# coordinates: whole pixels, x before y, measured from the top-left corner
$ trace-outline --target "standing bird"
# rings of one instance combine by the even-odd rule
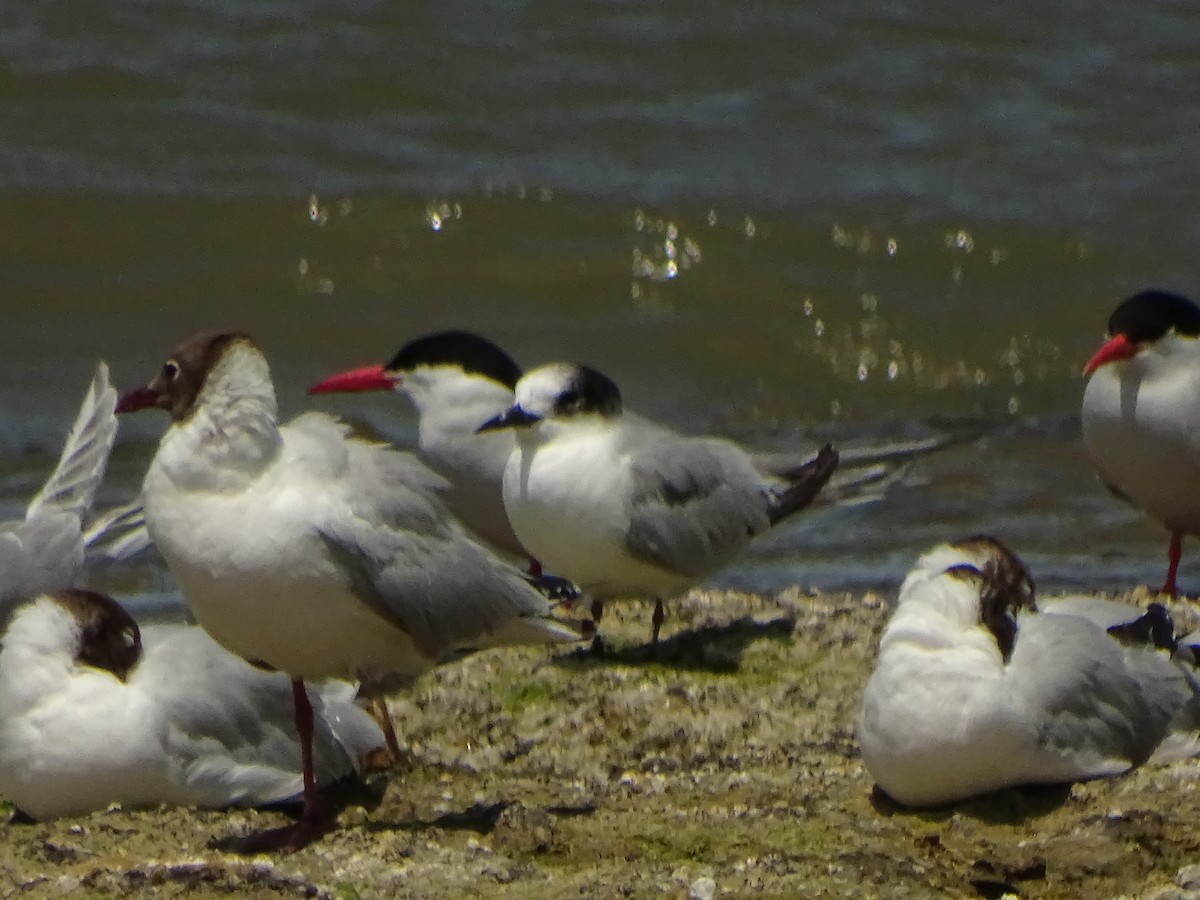
[[[807,462],[781,474],[766,473],[738,446],[726,440],[682,436],[640,417],[623,413],[618,385],[593,368],[557,362],[531,370],[517,383],[513,407],[479,427],[482,432],[514,428],[518,439],[504,471],[504,503],[517,538],[535,557],[594,597],[593,615],[598,624],[604,599],[624,597],[655,599],[651,645],[656,645],[665,616],[662,599],[681,593],[737,556],[759,534],[810,503],[834,473],[839,456],[828,444]]]
[[[1066,598],[1037,607],[1032,579],[1021,560],[993,537],[976,537],[935,548],[921,557],[901,587],[897,607],[881,637],[878,660],[865,689],[858,729],[864,764],[881,789],[898,802],[915,807],[946,803],[1009,786],[1058,783],[1120,774],[1139,764],[1167,762],[1200,753],[1200,686],[1191,667],[1170,657],[1176,643],[1166,608],[1153,604],[1146,613],[1093,598]]]
[[[361,681],[364,695],[377,696],[404,686],[433,666],[474,650],[500,645],[579,640],[578,632],[550,617],[548,602],[515,570],[496,559],[453,520],[437,496],[446,483],[409,454],[348,437],[346,426],[323,414],[308,413],[283,426],[278,423],[275,394],[267,361],[250,336],[234,333],[195,335],[178,346],[149,385],[122,396],[118,411],[157,407],[172,417],[144,480],[142,497],[150,535],[165,559],[198,623],[226,648],[248,660],[291,675],[304,763],[304,813],[293,826],[252,839],[248,846],[294,850],[319,836],[327,825],[313,781],[311,708],[303,680],[337,677]]]
[[[1115,309],[1108,322],[1109,338],[1084,366],[1084,374],[1089,377],[1082,403],[1082,431],[1087,452],[1109,487],[1166,525],[1171,533],[1168,570],[1162,592],[1174,596],[1184,534],[1200,534],[1200,309],[1186,297],[1151,289],[1128,298]]]
[[[489,340],[469,332],[455,330],[431,334],[406,343],[386,365],[369,365],[330,376],[309,388],[309,394],[387,390],[405,395],[418,414],[418,458],[450,483],[443,500],[462,523],[500,551],[518,558],[528,555],[513,532],[504,508],[501,489],[504,468],[516,442],[510,431],[476,436],[477,427],[509,408],[522,370],[502,349]]]
[[[0,645],[0,793],[25,813],[41,820],[90,812],[115,802],[127,807],[146,807],[166,803],[204,807],[257,806],[294,801],[303,793],[299,748],[292,720],[292,698],[287,676],[261,671],[225,651],[196,626],[154,625],[140,630],[128,613],[108,596],[70,588],[42,595],[17,609]],[[382,748],[383,736],[368,715],[353,705],[351,685],[327,682],[314,699],[314,762],[316,783],[323,785],[358,772],[363,762]]]
[[[118,396],[110,384],[107,366],[102,361],[97,366],[76,418],[69,431],[57,465],[41,489],[28,504],[24,519],[0,522],[0,621],[20,602],[44,592],[72,587],[83,565],[86,547],[97,535],[99,529],[84,530],[96,492],[102,480],[117,431],[117,422],[114,411]]]

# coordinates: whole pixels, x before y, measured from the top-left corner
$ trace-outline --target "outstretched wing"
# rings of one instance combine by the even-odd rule
[[[71,585],[83,563],[84,539],[81,523],[87,515],[103,475],[115,437],[117,426],[114,410],[117,396],[108,379],[108,368],[102,361],[97,367],[81,406],[68,434],[57,465],[45,484],[29,503],[23,520],[0,524],[0,617],[7,615],[14,603],[43,592],[57,590]]]
[[[26,515],[28,520],[48,510],[71,513],[81,522],[86,518],[104,473],[117,431],[115,412],[117,393],[110,383],[107,364],[99,362],[79,411],[66,439],[58,464],[43,487],[28,505]]]

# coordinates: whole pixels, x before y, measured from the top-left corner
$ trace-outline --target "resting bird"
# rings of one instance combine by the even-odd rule
[[[1200,690],[1191,667],[1173,659],[1173,628],[1165,608],[1155,605],[1146,613],[1093,598],[1070,598],[1036,607],[1033,582],[1021,560],[994,538],[978,537],[940,546],[922,556],[901,587],[898,605],[881,638],[878,661],[865,689],[858,734],[865,765],[881,789],[903,805],[924,806],[950,802],[1005,787],[1035,783],[1057,783],[1120,774],[1146,762],[1164,762],[1200,753]]]
[[[148,807],[164,803],[205,807],[258,806],[297,800],[303,792],[299,747],[292,723],[292,693],[287,677],[258,670],[222,649],[198,627],[159,625],[140,630],[128,613],[109,597],[77,588],[45,594],[16,609],[0,647],[0,794],[36,820],[81,814],[117,803],[127,807]],[[330,682],[314,698],[314,763],[316,783],[325,785],[358,772],[362,763],[383,747],[383,736],[372,720],[352,703],[352,685]]]

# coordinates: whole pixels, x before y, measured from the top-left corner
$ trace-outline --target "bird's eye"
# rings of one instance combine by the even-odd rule
[[[178,364],[173,360],[168,360],[164,365],[162,371],[163,376],[169,381],[174,381],[179,377],[180,371]]]

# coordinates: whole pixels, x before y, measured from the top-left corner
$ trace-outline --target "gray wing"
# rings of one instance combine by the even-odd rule
[[[1066,595],[1048,600],[1038,597],[1038,606],[1043,612],[1080,617],[1092,622],[1104,630],[1133,622],[1143,615],[1144,610],[1126,603],[1101,597],[1086,595]]]
[[[194,802],[212,806],[265,804],[289,799],[301,793],[299,744],[296,736],[290,679],[284,674],[260,671],[222,648],[197,627],[158,625],[142,629],[145,653],[134,677],[136,686],[152,697],[166,727],[166,748],[183,772]],[[314,708],[314,763],[318,784],[327,784],[358,770],[361,758],[383,743],[382,734],[366,714],[351,704],[352,687],[333,683],[308,689]]]
[[[686,438],[663,431],[642,433],[640,445],[630,449],[632,488],[630,503],[630,524],[626,537],[626,548],[636,557],[675,573],[698,580],[733,558],[753,537],[770,528],[774,485],[760,474],[739,447],[718,439]]]
[[[1022,675],[1015,683],[1039,721],[1039,740],[1045,747],[1079,759],[1082,771],[1102,775],[1105,761],[1123,760],[1134,766],[1147,761],[1168,735],[1182,709],[1196,701],[1187,675],[1164,654],[1142,647],[1124,648],[1093,622],[1071,615],[1037,613],[1020,616],[1018,640],[1009,667]]]
[[[382,445],[343,440],[339,430],[337,442],[345,451],[343,478],[346,494],[318,531],[330,553],[347,573],[357,596],[384,618],[405,631],[428,658],[441,660],[466,651],[496,644],[579,639],[578,633],[548,617],[549,603],[513,568],[498,560],[452,519],[437,495],[447,483],[410,455]],[[327,423],[296,421],[313,435],[329,431]]]

